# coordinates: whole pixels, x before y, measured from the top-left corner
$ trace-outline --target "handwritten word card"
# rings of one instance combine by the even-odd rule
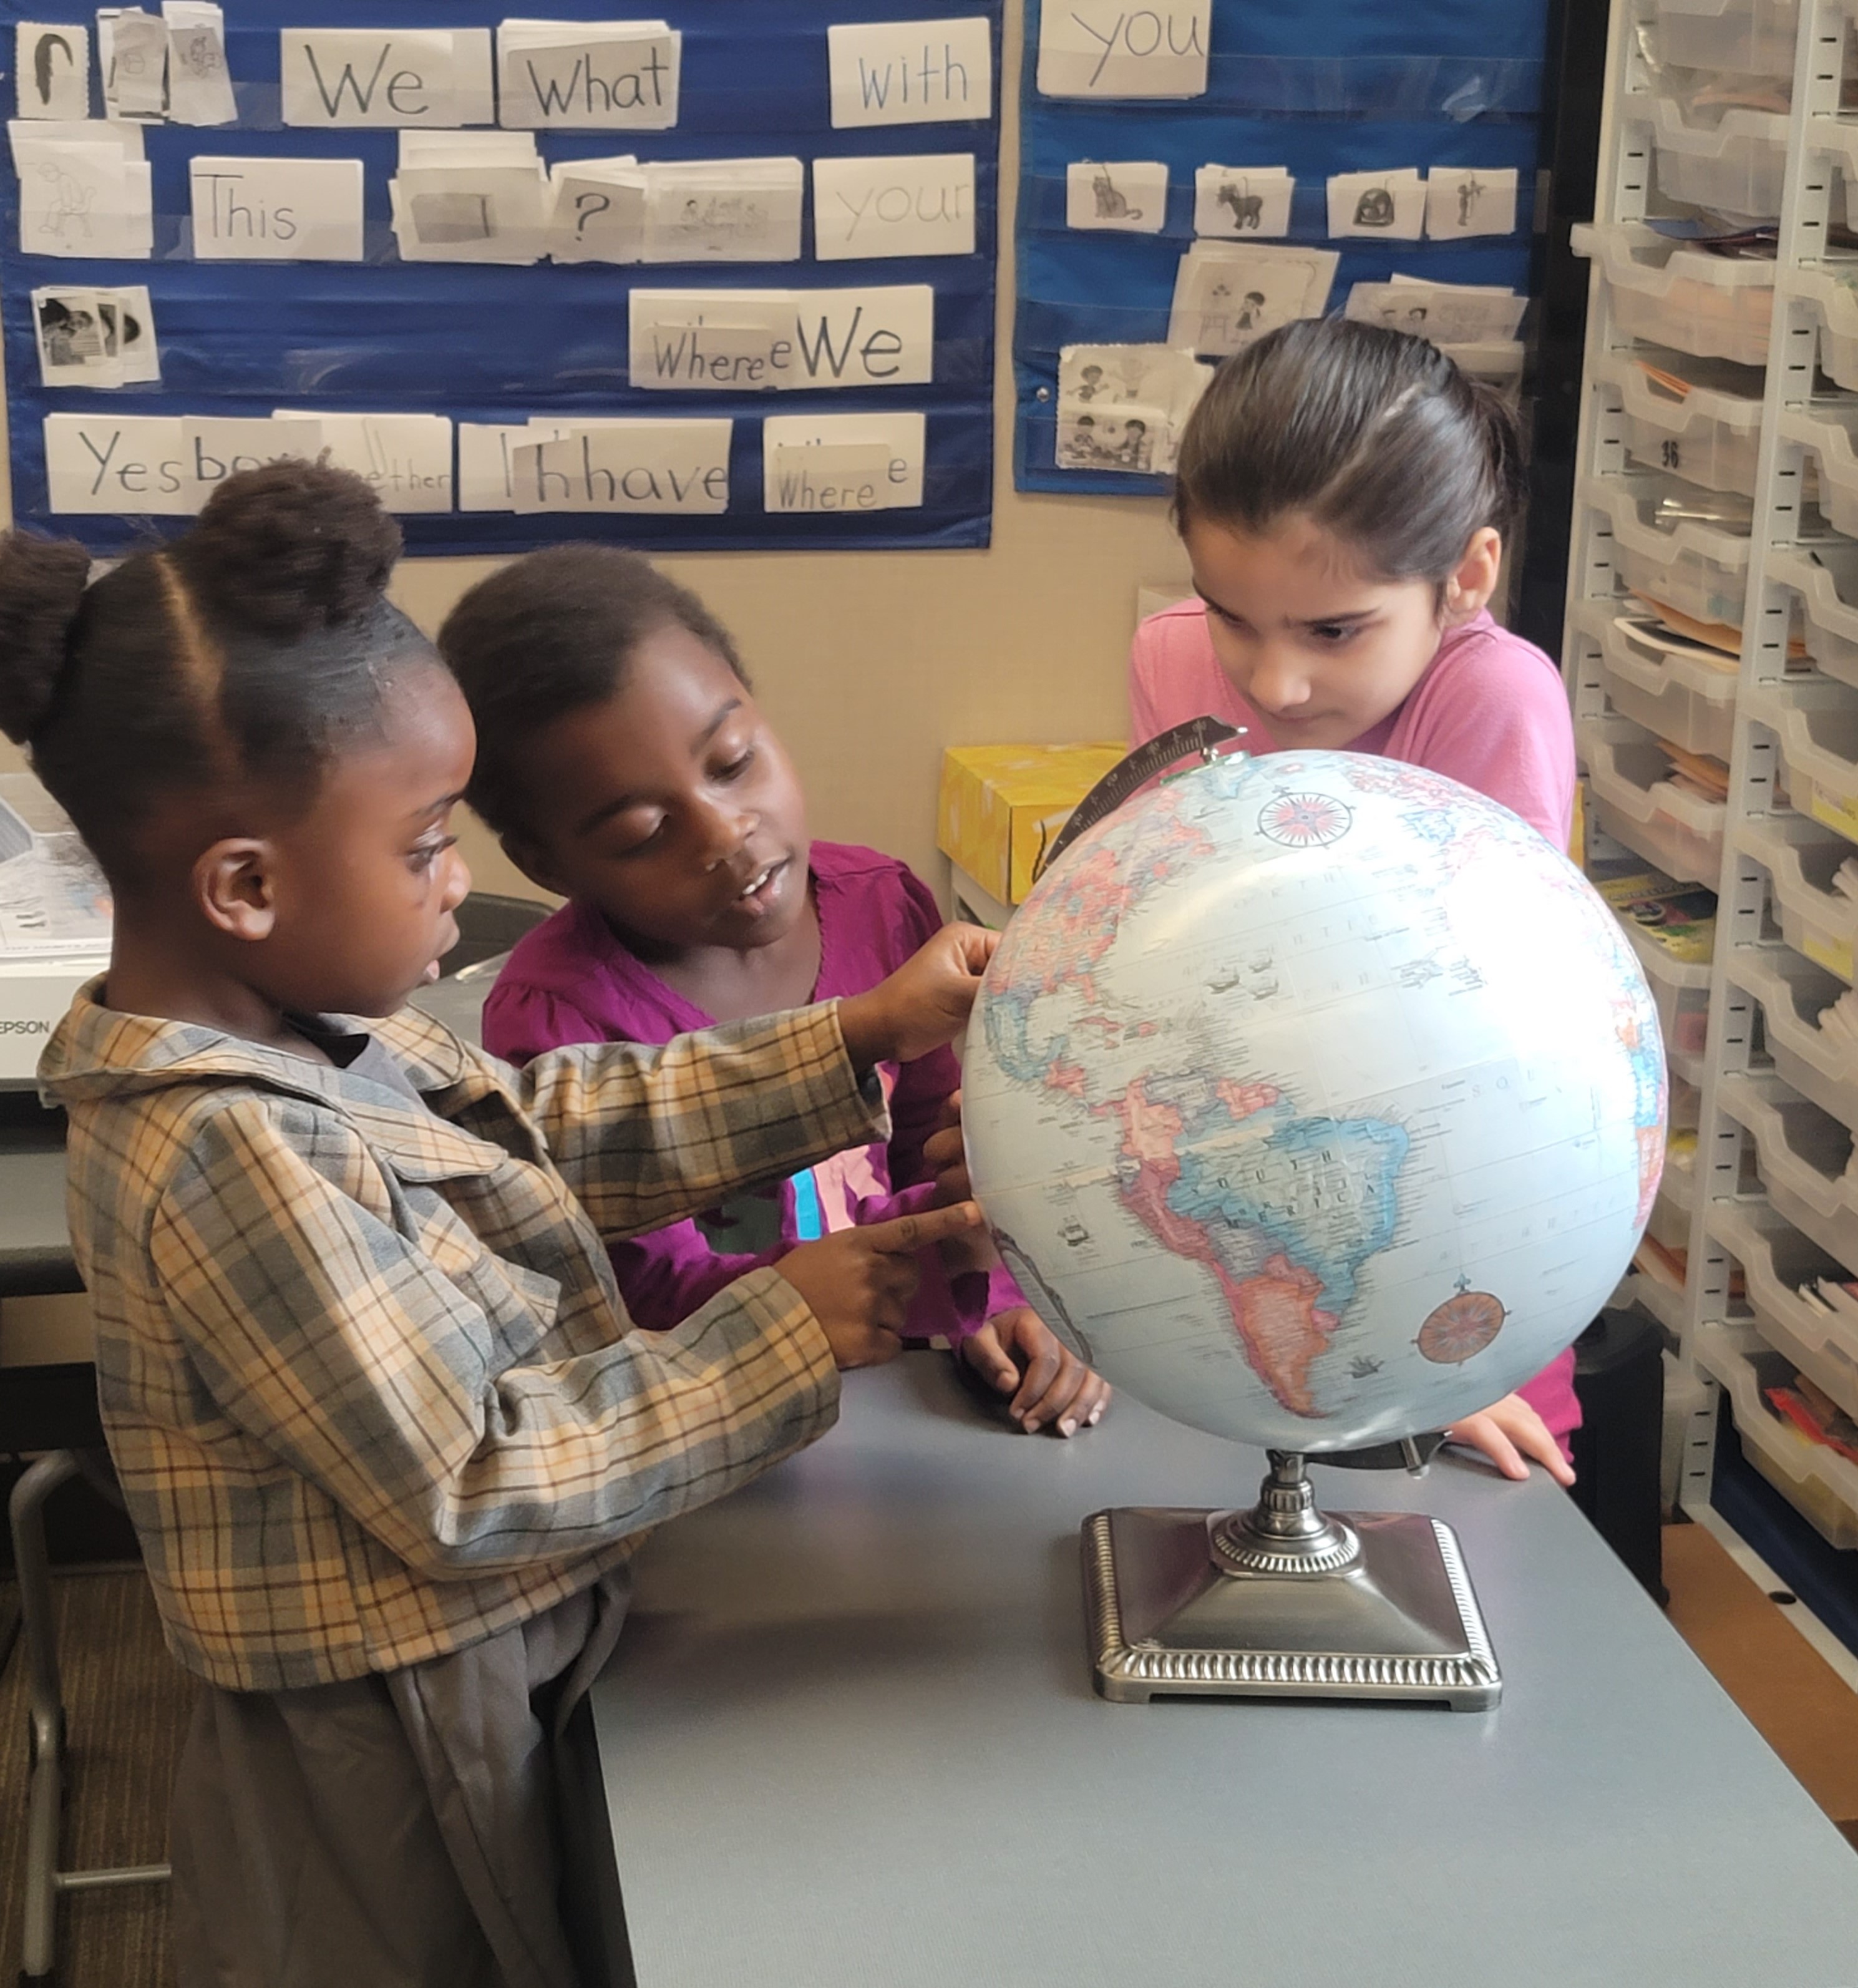
[[[664,130],[675,127],[678,115],[681,36],[662,21],[603,23],[513,19],[503,21],[498,29],[498,120],[505,127],[525,128]]]
[[[762,422],[764,509],[770,513],[853,512],[922,506],[927,417],[918,411],[863,414],[770,417]]]
[[[1042,8],[1036,80],[1039,94],[1052,97],[1186,99],[1206,93],[1212,0],[1156,0],[1154,6],[1135,7],[1119,0],[1049,0]]]
[[[985,120],[991,115],[991,49],[988,21],[982,16],[913,22],[835,25],[827,29],[832,124],[838,128],[899,123]]]
[[[618,418],[550,424],[556,433],[513,442],[509,449],[513,508],[519,515],[557,512],[719,515],[728,510],[729,454],[733,424],[728,418],[681,420]]]
[[[447,134],[402,130],[398,171],[389,185],[392,221],[401,260],[526,265],[541,259],[553,191],[529,133]]]
[[[932,378],[934,291],[927,284],[867,289],[793,292],[734,290],[682,292],[633,289],[630,296],[630,380],[636,389],[667,390],[867,387],[927,383]]]
[[[360,261],[363,254],[363,169],[360,160],[195,156],[190,161],[194,255],[197,259]]]
[[[280,53],[283,123],[293,127],[351,128],[404,127],[443,128],[495,122],[490,30],[388,30],[292,29],[281,31]]]
[[[819,260],[971,254],[975,246],[975,174],[973,154],[816,157],[812,171],[815,255]]]
[[[620,265],[639,262],[644,256],[647,184],[645,171],[633,156],[559,161],[550,169],[551,201],[547,233],[547,253],[556,262],[600,262]]]

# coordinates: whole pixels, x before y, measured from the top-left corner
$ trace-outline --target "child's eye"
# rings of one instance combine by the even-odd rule
[[[739,778],[748,770],[755,756],[753,749],[749,747],[717,768],[716,778],[727,781]]]
[[[411,853],[410,860],[415,871],[419,872],[429,871],[440,855],[456,845],[458,837],[448,836],[434,842],[418,846]]]
[[[1354,638],[1360,631],[1360,624],[1351,623],[1313,624],[1309,631],[1315,640],[1325,646],[1339,647]]]

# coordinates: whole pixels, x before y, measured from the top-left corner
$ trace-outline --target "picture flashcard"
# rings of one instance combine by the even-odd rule
[[[1066,167],[1066,225],[1069,228],[1158,233],[1165,223],[1168,178],[1167,164],[1158,161],[1102,162],[1084,161],[1070,162]]]
[[[20,119],[80,120],[90,117],[90,34],[85,27],[66,24],[20,22],[15,27],[16,114]]]
[[[1288,235],[1296,181],[1285,167],[1237,167],[1208,164],[1196,169],[1194,232],[1198,237],[1265,240]]]
[[[1427,178],[1426,233],[1434,240],[1455,240],[1482,235],[1507,235],[1515,232],[1517,223],[1518,174],[1515,168],[1464,168],[1434,167]]]
[[[163,0],[162,18],[167,35],[168,119],[174,123],[198,127],[216,127],[237,122],[238,110],[226,54],[223,9],[212,0]]]
[[[1415,168],[1333,175],[1327,180],[1327,232],[1331,238],[1377,237],[1390,239],[1418,240],[1424,232],[1427,198],[1425,182]]]

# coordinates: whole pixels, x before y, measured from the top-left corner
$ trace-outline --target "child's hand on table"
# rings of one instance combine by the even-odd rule
[[[1555,1439],[1534,1408],[1519,1395],[1512,1392],[1486,1409],[1451,1424],[1444,1432],[1448,1440],[1483,1453],[1506,1478],[1524,1481],[1529,1475],[1527,1459],[1534,1458],[1564,1487],[1573,1486],[1576,1476]]]
[[[917,1253],[978,1226],[981,1212],[972,1202],[963,1203],[840,1231],[798,1246],[779,1259],[777,1268],[809,1307],[828,1339],[836,1364],[841,1370],[884,1363],[897,1354],[907,1309],[919,1277]]]
[[[1100,1421],[1112,1397],[1110,1384],[1066,1349],[1034,1310],[1021,1306],[997,1314],[959,1344],[959,1357],[1000,1393],[1012,1396],[1007,1411],[1028,1433],[1049,1426],[1065,1438]]]
[[[841,1033],[853,1067],[862,1072],[884,1060],[909,1062],[952,1040],[964,1028],[988,962],[998,942],[998,935],[971,925],[951,925],[940,928],[909,960],[872,989],[842,999],[838,1009]]]

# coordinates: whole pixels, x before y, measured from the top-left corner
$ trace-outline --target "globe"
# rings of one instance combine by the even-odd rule
[[[973,1188],[1028,1298],[1051,1326],[1113,1383],[1186,1425],[1284,1452],[1319,1452],[1390,1441],[1442,1426],[1494,1401],[1541,1370],[1596,1316],[1625,1271],[1645,1225],[1662,1168],[1667,1080],[1657,1013],[1636,959],[1613,916],[1573,864],[1509,811],[1446,777],[1363,754],[1292,751],[1217,759],[1150,789],[1077,839],[1012,918],[985,978],[964,1046],[963,1111]]]

